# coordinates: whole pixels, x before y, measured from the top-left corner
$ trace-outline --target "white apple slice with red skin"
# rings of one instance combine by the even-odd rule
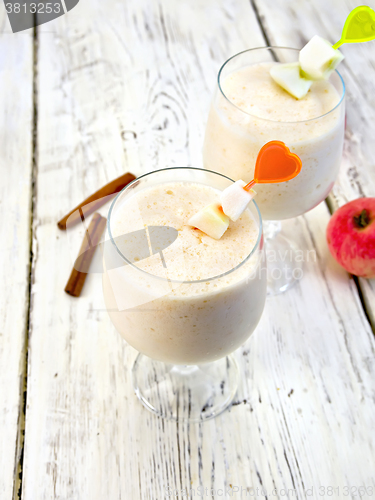
[[[219,203],[214,203],[205,207],[198,212],[189,219],[188,225],[196,227],[209,236],[215,239],[220,239],[227,229],[229,225],[229,218],[223,211]]]
[[[302,76],[300,70],[300,64],[297,62],[294,63],[282,64],[275,64],[270,70],[270,74],[274,81],[286,91],[294,97],[298,99],[301,99],[306,96],[313,82],[310,80]]]
[[[220,199],[223,211],[232,221],[236,222],[247,207],[249,202],[253,199],[256,193],[253,189],[247,190],[243,189],[246,184],[243,180],[238,180],[229,186],[221,193],[221,197]]]
[[[339,208],[332,216],[328,225],[326,234],[329,249],[332,255],[340,265],[350,273],[356,276],[367,278],[375,278],[375,198],[359,198],[348,203]]]
[[[318,80],[327,79],[330,75],[344,58],[343,54],[336,49],[335,50],[328,41],[316,35],[299,51],[299,62],[302,73],[302,75],[311,80]]]

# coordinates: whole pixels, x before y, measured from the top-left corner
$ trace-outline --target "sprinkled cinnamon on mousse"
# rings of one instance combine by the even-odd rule
[[[258,227],[249,210],[245,211],[236,223],[232,222],[223,236],[217,241],[200,230],[188,225],[188,220],[200,210],[211,203],[220,202],[220,192],[211,187],[193,183],[173,183],[146,189],[129,199],[126,204],[126,219],[119,216],[112,223],[113,237],[141,229],[146,226],[170,226],[178,230],[178,240],[162,252],[166,258],[171,261],[175,259],[181,259],[181,251],[184,256],[184,266],[169,266],[168,279],[189,281],[206,279],[227,272],[242,262],[251,251],[255,244],[258,234]],[[166,272],[158,253],[157,254],[149,258],[136,262],[136,266],[154,275],[164,276]]]

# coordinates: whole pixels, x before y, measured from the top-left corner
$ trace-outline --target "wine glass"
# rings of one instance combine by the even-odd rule
[[[345,86],[341,75],[336,71],[328,78],[332,86],[327,90],[326,83],[315,82],[314,109],[308,109],[309,101],[298,101],[289,97],[263,70],[276,61],[287,63],[298,61],[299,49],[279,47],[264,47],[246,50],[232,57],[224,63],[218,74],[218,79],[207,121],[203,150],[204,167],[247,182],[253,178],[256,158],[261,147],[270,140],[282,140],[302,161],[302,169],[299,175],[290,181],[280,183],[256,185],[256,200],[264,220],[268,271],[268,293],[272,295],[283,292],[290,288],[301,275],[301,270],[296,264],[300,256],[294,244],[280,234],[281,225],[279,221],[304,214],[325,199],[332,188],[339,170],[342,155],[345,123]],[[324,111],[318,112],[320,106]]]
[[[263,248],[262,221],[257,205],[253,201],[249,204],[246,217],[253,231],[253,240],[245,239],[244,255],[235,266],[226,264],[229,254],[213,254],[209,263],[208,254],[200,254],[201,277],[193,280],[186,279],[197,262],[196,258],[187,258],[190,254],[190,242],[172,235],[183,230],[184,213],[190,205],[188,198],[184,206],[177,205],[172,211],[176,227],[156,226],[153,218],[145,213],[142,203],[150,189],[167,189],[165,193],[176,194],[182,185],[194,197],[199,188],[221,191],[231,184],[232,180],[221,174],[203,169],[184,167],[153,171],[138,178],[121,191],[111,205],[107,225],[109,241],[104,247],[103,291],[107,310],[115,327],[130,345],[139,351],[132,370],[133,384],[136,394],[146,408],[161,417],[174,420],[202,421],[214,417],[226,409],[235,396],[239,379],[239,372],[236,359],[231,353],[245,342],[254,330],[262,315],[266,294],[266,273]],[[156,212],[162,217],[170,209],[159,195]],[[149,250],[144,252],[141,241],[144,237],[142,231],[149,233],[145,244]],[[160,231],[170,236],[161,239]],[[199,234],[203,245],[205,235]],[[217,267],[211,265],[215,258]]]

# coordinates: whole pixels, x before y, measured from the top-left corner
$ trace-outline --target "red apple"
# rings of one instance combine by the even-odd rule
[[[340,265],[350,273],[360,277],[371,278],[375,278],[375,198],[359,198],[348,203],[337,210],[333,215],[327,227],[327,240],[330,252]]]

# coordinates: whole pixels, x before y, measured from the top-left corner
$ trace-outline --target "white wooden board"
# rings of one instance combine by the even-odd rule
[[[75,299],[62,292],[71,267],[69,248],[78,250],[82,235],[78,228],[68,235],[57,230],[56,220],[84,197],[127,169],[137,174],[168,165],[199,165],[206,116],[219,65],[230,55],[244,48],[263,44],[263,37],[250,4],[244,1],[149,2],[145,0],[126,2],[82,2],[69,14],[49,24],[47,33],[41,28],[39,51],[39,139],[34,273],[35,289],[31,326],[23,494],[24,500],[129,498],[166,499],[169,488],[180,490],[187,488],[264,488],[277,493],[268,498],[286,498],[281,489],[295,489],[297,498],[306,498],[308,488],[371,485],[374,477],[371,462],[374,439],[370,431],[374,426],[374,340],[360,303],[354,282],[330,258],[325,243],[324,230],[330,216],[324,203],[308,215],[287,223],[287,233],[303,251],[316,250],[318,260],[306,263],[304,280],[287,294],[270,299],[256,333],[238,353],[243,377],[235,406],[219,418],[201,425],[179,425],[158,419],[142,408],[131,388],[130,369],[137,353],[123,342],[110,323],[102,301],[100,276],[89,276],[82,297]]]
[[[6,500],[12,498],[13,490],[17,490],[15,479],[18,475],[18,466],[22,445],[19,431],[22,426],[24,380],[25,376],[29,293],[30,230],[32,152],[32,89],[33,39],[32,32],[12,34],[5,10],[2,6],[0,12],[0,157],[0,228],[1,248],[0,271],[0,463],[0,498]]]

